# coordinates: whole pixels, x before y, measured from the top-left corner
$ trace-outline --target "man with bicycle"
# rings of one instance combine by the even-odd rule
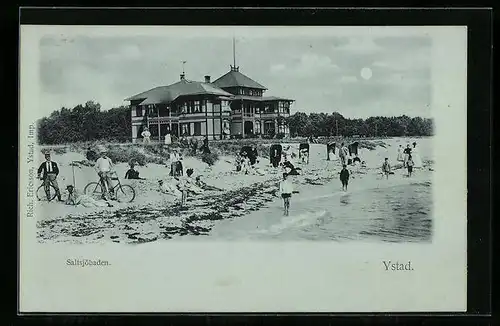
[[[43,180],[44,189],[48,200],[50,201],[50,184],[55,189],[58,200],[62,201],[60,192],[57,181],[57,177],[59,173],[58,166],[56,162],[52,162],[51,159],[50,153],[46,152],[45,157],[46,161],[41,164],[38,169],[37,173],[39,179]]]
[[[99,176],[103,191],[103,196],[105,200],[109,191],[112,200],[115,197],[111,180],[113,164],[112,160],[108,156],[107,158],[107,153],[105,149],[100,149],[100,157],[96,160],[95,168]]]

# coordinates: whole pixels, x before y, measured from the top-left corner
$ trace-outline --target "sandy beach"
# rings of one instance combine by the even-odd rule
[[[175,239],[211,239],[213,235],[225,233],[224,239],[237,239],[241,233],[230,231],[240,229],[257,229],[259,225],[278,217],[282,223],[281,199],[278,195],[278,183],[281,178],[281,170],[271,167],[265,149],[259,152],[259,159],[251,173],[247,175],[235,171],[233,155],[218,150],[216,145],[213,150],[219,153],[219,158],[212,167],[195,157],[186,156],[183,160],[184,169],[192,168],[195,176],[201,176],[204,183],[221,189],[190,196],[185,207],[181,207],[176,197],[158,192],[158,179],[168,180],[169,165],[150,162],[136,168],[144,180],[127,180],[123,179],[128,166],[126,162],[117,163],[115,168],[122,183],[131,185],[136,190],[136,199],[130,203],[113,202],[113,207],[99,208],[66,205],[57,201],[37,203],[38,240],[44,242],[98,243],[102,242],[137,243]],[[416,171],[412,179],[405,177],[406,172],[396,161],[397,147],[414,139],[396,139],[370,140],[368,148],[360,147],[359,155],[366,163],[366,168],[350,167],[351,175],[349,193],[431,182],[432,178],[432,138],[417,139],[424,166]],[[295,205],[317,205],[312,202],[322,202],[337,205],[331,198],[345,196],[340,190],[338,175],[341,167],[338,159],[331,161],[326,161],[326,144],[311,144],[309,164],[302,164],[295,160],[296,166],[301,167],[301,175],[291,177],[297,191],[293,198]],[[73,174],[75,187],[81,192],[87,183],[97,180],[97,175],[91,167],[84,164],[85,159],[84,152],[72,149],[52,154],[52,160],[58,163],[61,171],[58,179],[61,190],[65,189],[67,184],[73,184]],[[385,157],[389,157],[394,168],[394,173],[389,180],[384,180],[380,173],[380,167]],[[289,143],[293,152],[298,151],[298,143]],[[243,227],[239,227],[236,221],[250,221]],[[288,221],[296,219],[292,208]],[[63,200],[68,195],[63,190]],[[234,225],[228,230],[227,224]]]

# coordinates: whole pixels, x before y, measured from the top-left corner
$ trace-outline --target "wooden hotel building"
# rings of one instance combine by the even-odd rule
[[[132,141],[136,142],[140,137],[143,130],[146,125],[151,133],[151,138],[161,141],[167,133],[177,137],[207,137],[211,140],[238,137],[274,137],[279,135],[285,137],[289,136],[289,130],[284,118],[289,117],[292,100],[273,96],[267,97],[262,95],[268,89],[240,72],[239,67],[231,66],[230,71],[212,82],[209,76],[205,76],[204,82],[187,80],[183,72],[180,76],[180,80],[168,86],[160,86],[127,98],[126,101],[130,101],[132,130]]]

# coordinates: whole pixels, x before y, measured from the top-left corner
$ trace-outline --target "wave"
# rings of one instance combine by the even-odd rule
[[[284,216],[279,223],[270,226],[268,229],[255,231],[255,233],[262,233],[274,235],[278,234],[288,229],[293,228],[299,228],[307,226],[315,223],[319,220],[329,216],[331,214],[326,210],[321,210],[315,211],[306,212],[295,215]]]

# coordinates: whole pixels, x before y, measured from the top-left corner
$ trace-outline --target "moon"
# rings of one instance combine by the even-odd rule
[[[370,68],[366,67],[362,68],[360,73],[362,78],[365,80],[369,80],[372,76],[372,70]]]

